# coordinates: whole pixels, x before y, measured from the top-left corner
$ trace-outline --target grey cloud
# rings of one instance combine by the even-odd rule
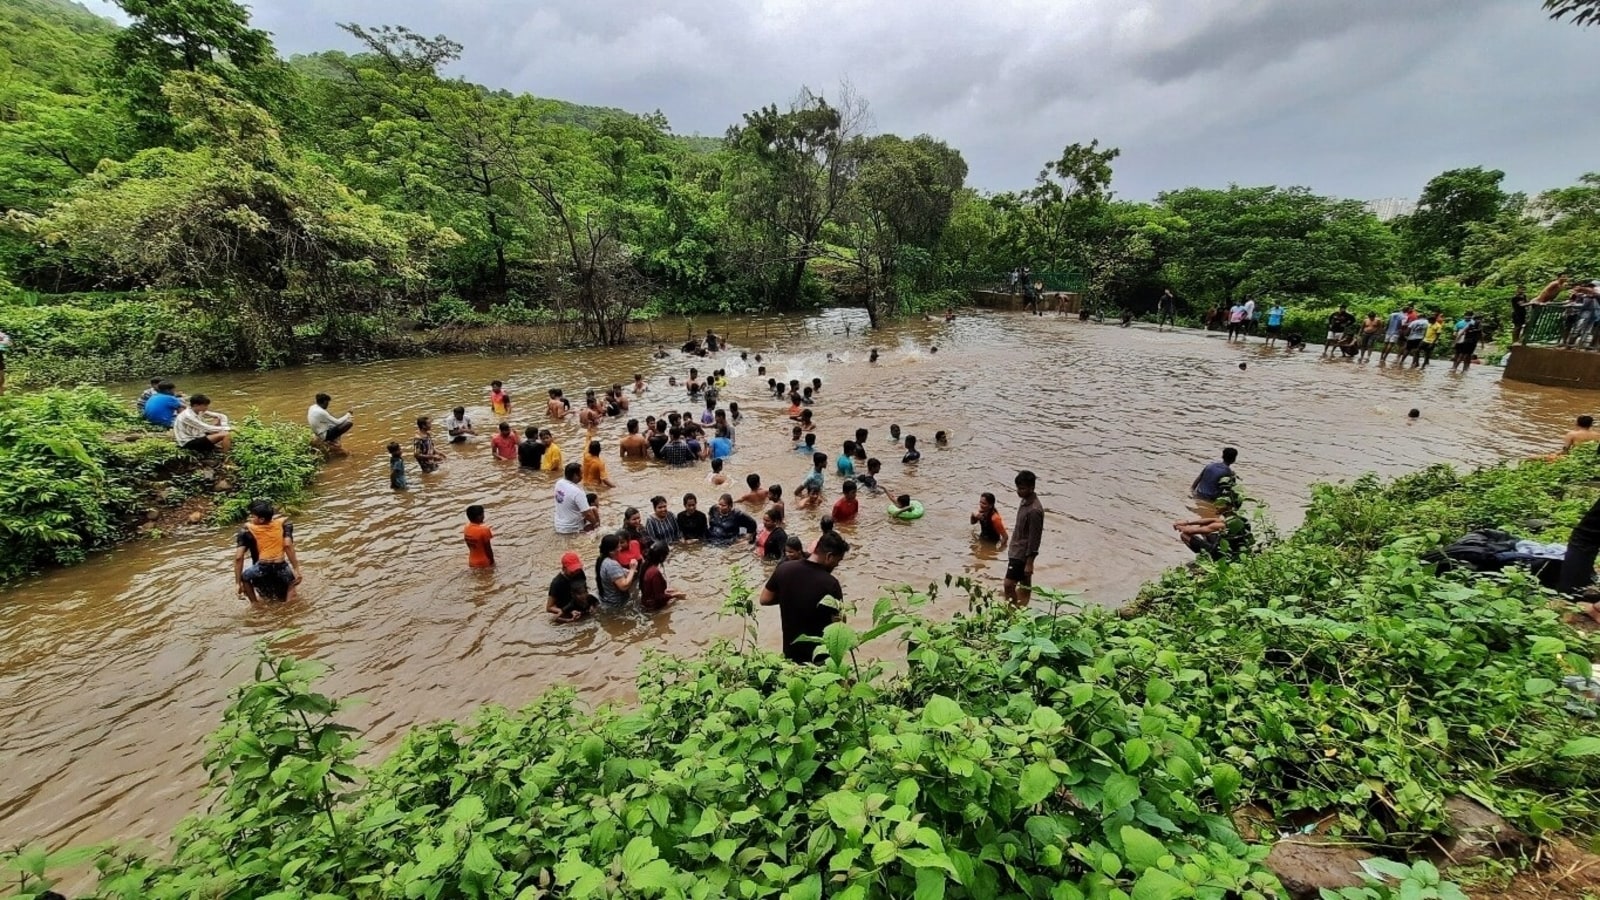
[[[1161,190],[1191,184],[1306,184],[1321,192],[1354,197],[1415,196],[1427,178],[1449,166],[1483,164],[1506,168],[1511,187],[1534,190],[1568,182],[1588,166],[1600,129],[1586,114],[1600,85],[1594,32],[1546,21],[1534,0],[1004,0],[679,0],[670,4],[617,0],[457,0],[448,4],[401,0],[256,0],[254,14],[286,53],[353,47],[333,23],[403,24],[426,33],[446,33],[467,47],[452,73],[500,88],[643,112],[660,108],[679,132],[719,135],[744,112],[769,103],[787,103],[804,84],[831,93],[844,76],[870,101],[878,128],[908,135],[927,132],[962,150],[976,186],[993,190],[1025,187],[1065,143],[1095,138],[1122,149],[1114,185],[1121,196],[1147,199]]]

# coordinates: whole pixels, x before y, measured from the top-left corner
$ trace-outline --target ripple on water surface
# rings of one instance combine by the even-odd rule
[[[486,701],[520,706],[551,685],[574,686],[586,700],[627,699],[646,649],[688,653],[742,627],[716,614],[734,566],[755,586],[765,571],[744,551],[693,547],[673,552],[668,577],[691,599],[658,616],[622,615],[573,626],[553,625],[542,606],[565,542],[550,533],[550,478],[492,462],[485,442],[454,448],[440,473],[413,477],[410,493],[388,491],[384,444],[409,438],[414,418],[464,403],[479,423],[491,423],[485,385],[501,378],[516,399],[513,425],[542,424],[546,388],[560,385],[577,401],[585,389],[647,376],[652,387],[631,414],[700,409],[666,380],[687,373],[689,358],[651,359],[647,347],[495,357],[457,357],[184,378],[183,387],[211,394],[223,410],[301,421],[310,396],[325,390],[358,424],[319,482],[316,500],[292,518],[307,575],[300,602],[289,608],[251,608],[233,597],[230,530],[198,528],[126,546],[9,590],[0,604],[0,699],[8,713],[0,730],[7,775],[0,787],[0,833],[9,841],[161,837],[198,802],[200,752],[257,638],[296,628],[280,648],[333,664],[323,690],[368,701],[348,714],[379,750],[414,723],[465,716]],[[1120,603],[1161,569],[1189,558],[1168,527],[1189,512],[1185,494],[1193,475],[1226,444],[1239,446],[1242,481],[1285,528],[1296,524],[1310,483],[1373,471],[1396,476],[1439,461],[1479,463],[1548,448],[1575,415],[1592,410],[1588,394],[1502,383],[1493,369],[1453,378],[1442,365],[1423,373],[1225,344],[1220,338],[1007,314],[978,314],[947,323],[907,323],[870,336],[854,312],[804,318],[703,321],[767,362],[772,377],[825,380],[816,408],[820,448],[834,456],[857,427],[868,427],[886,487],[924,501],[928,515],[913,524],[889,520],[882,497],[863,497],[861,521],[839,527],[854,548],[838,573],[850,599],[870,602],[883,584],[925,585],[948,572],[999,585],[1004,555],[974,547],[967,517],[982,490],[996,493],[1009,523],[1015,470],[1035,469],[1048,513],[1038,582],[1085,591],[1091,602]],[[784,409],[736,352],[717,362],[736,375],[722,400],[738,402],[746,417],[727,468],[733,490],[752,471],[792,492],[810,465],[790,447]],[[618,525],[624,507],[694,491],[705,509],[719,492],[701,469],[675,471],[610,463],[617,488],[601,492],[605,525]],[[492,574],[467,572],[460,537],[465,506],[486,504],[500,567]],[[923,441],[921,464],[905,467],[886,437],[892,422]],[[814,541],[821,511],[790,507],[789,532]],[[554,429],[569,461],[582,451],[579,431],[567,424]],[[777,648],[777,612],[761,611],[761,644]],[[623,425],[612,421],[600,433],[610,459]],[[572,543],[591,564],[597,538]],[[951,432],[949,448],[933,447],[934,431]],[[830,499],[840,483],[829,467]]]

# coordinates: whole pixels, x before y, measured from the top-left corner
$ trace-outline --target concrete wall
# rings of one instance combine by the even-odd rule
[[[1502,375],[1505,379],[1547,386],[1592,389],[1600,390],[1600,352],[1595,352],[1539,346],[1514,346]]]
[[[972,291],[970,299],[973,304],[984,307],[1005,310],[1021,310],[1025,308],[1021,292],[1013,294],[995,291]],[[1076,313],[1080,310],[1081,294],[1066,292],[1043,292],[1040,306],[1045,310],[1067,313]]]

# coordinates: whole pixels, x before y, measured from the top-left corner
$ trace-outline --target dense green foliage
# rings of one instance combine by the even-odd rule
[[[212,479],[194,476],[196,458],[178,448],[168,433],[148,430],[128,405],[96,389],[0,395],[0,521],[0,584],[45,567],[78,563],[90,552],[128,536],[144,511],[153,506],[173,506],[194,493],[210,490]],[[259,497],[290,504],[303,498],[320,461],[305,428],[265,424],[249,417],[235,424],[233,455],[219,466],[231,481],[230,492],[218,500],[216,519],[222,522],[239,521],[248,500]]]
[[[133,23],[121,30],[62,0],[18,0],[1,11],[0,160],[0,206],[10,227],[0,232],[0,328],[26,332],[14,355],[27,380],[95,373],[91,347],[115,334],[116,316],[87,322],[71,300],[65,313],[91,331],[80,348],[37,338],[39,313],[19,312],[6,296],[103,291],[183,290],[214,338],[210,351],[128,350],[104,371],[166,370],[185,356],[197,365],[270,365],[328,355],[374,356],[412,345],[404,336],[441,304],[465,308],[460,322],[506,309],[570,342],[617,342],[640,313],[789,309],[825,301],[863,306],[873,321],[1003,282],[1022,264],[1059,285],[1085,285],[1095,303],[1146,312],[1170,285],[1190,314],[1250,297],[1307,306],[1441,281],[1509,287],[1589,265],[1600,247],[1593,177],[1534,199],[1503,193],[1499,170],[1453,169],[1428,182],[1415,215],[1384,225],[1356,203],[1322,196],[1302,187],[1182,188],[1145,203],[1118,201],[1111,187],[1118,150],[1093,141],[1069,143],[1028,188],[985,195],[968,188],[962,154],[934,137],[870,133],[867,102],[850,90],[814,91],[743,114],[721,139],[675,136],[665,120],[497,91],[443,74],[465,51],[459,43],[393,26],[344,25],[355,48],[279,60],[268,38],[233,0],[121,0]]]
[[[1020,615],[968,584],[969,609],[948,623],[927,622],[915,610],[939,593],[901,590],[876,603],[867,623],[830,625],[813,669],[725,640],[696,660],[653,659],[640,675],[638,708],[582,712],[562,689],[515,713],[487,707],[469,722],[419,726],[387,760],[365,769],[337,704],[311,690],[318,667],[262,651],[254,682],[240,689],[205,757],[216,802],[180,828],[169,860],[118,848],[101,853],[98,897],[788,897],[1206,898],[1271,896],[1277,886],[1260,864],[1267,848],[1241,839],[1228,814],[1250,803],[1288,828],[1313,819],[1398,855],[1444,826],[1443,801],[1466,793],[1535,832],[1600,826],[1600,719],[1585,717],[1561,677],[1588,671],[1596,643],[1565,626],[1531,577],[1440,575],[1417,558],[1469,528],[1541,518],[1539,537],[1560,539],[1595,498],[1588,458],[1457,473],[1441,465],[1383,487],[1373,478],[1318,488],[1304,528],[1250,558],[1173,571],[1145,591],[1136,617],[1099,609]],[[1383,865],[1401,884],[1341,896],[1461,896],[1430,865]],[[52,859],[35,849],[11,860],[32,897]],[[895,639],[905,661],[890,667],[861,658],[863,643]],[[752,615],[751,593],[736,578],[725,611]]]

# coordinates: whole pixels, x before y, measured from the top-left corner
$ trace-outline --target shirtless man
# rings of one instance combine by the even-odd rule
[[[1569,277],[1568,273],[1562,273],[1546,285],[1534,299],[1531,304],[1540,305],[1553,303],[1567,286]]]
[[[1578,417],[1576,421],[1576,428],[1566,433],[1564,440],[1563,454],[1570,454],[1579,444],[1600,441],[1600,432],[1593,429],[1594,420],[1592,416],[1584,415]]]
[[[633,382],[633,392],[635,396],[644,394],[647,390],[647,386],[641,374],[635,374]]]
[[[552,419],[560,420],[565,418],[567,414],[566,404],[562,401],[560,389],[553,388],[549,390],[549,399],[547,405],[547,415]]]
[[[597,429],[604,416],[603,410],[600,409],[598,399],[589,401],[580,412],[578,421],[580,426],[592,431]]]
[[[638,419],[631,419],[626,423],[627,433],[619,442],[620,457],[624,460],[644,461],[649,459],[651,451],[647,440],[640,432],[640,425]]]
[[[746,479],[750,491],[737,499],[739,503],[750,504],[758,507],[767,502],[769,494],[767,488],[762,487],[760,474],[750,473]]]

